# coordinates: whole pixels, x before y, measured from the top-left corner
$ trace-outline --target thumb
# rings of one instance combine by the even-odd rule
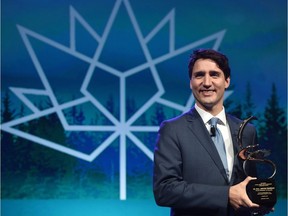
[[[246,186],[251,180],[255,180],[258,178],[255,177],[247,176],[245,180],[243,181],[245,184]]]

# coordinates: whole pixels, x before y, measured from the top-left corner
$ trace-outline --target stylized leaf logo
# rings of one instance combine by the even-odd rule
[[[126,200],[126,141],[128,137],[149,159],[153,160],[153,152],[139,139],[132,133],[137,132],[156,132],[159,126],[151,126],[147,125],[137,126],[133,125],[139,118],[144,113],[155,103],[161,104],[181,112],[187,111],[192,105],[194,101],[192,94],[187,98],[185,105],[180,104],[164,98],[165,89],[159,75],[156,65],[169,60],[181,54],[203,45],[209,42],[214,42],[213,49],[217,50],[225,34],[225,30],[223,30],[182,47],[175,49],[175,14],[173,10],[169,13],[145,36],[142,33],[130,4],[128,0],[117,0],[111,13],[106,26],[102,34],[97,33],[73,7],[70,7],[70,43],[68,47],[52,40],[24,27],[19,25],[18,29],[25,45],[44,87],[43,89],[34,89],[10,87],[11,91],[31,110],[32,114],[2,124],[2,130],[55,150],[90,162],[96,159],[116,138],[120,138],[120,199]],[[95,150],[88,154],[68,147],[58,143],[18,130],[15,126],[54,113],[58,116],[65,131],[88,131],[92,132],[107,131],[111,133]],[[120,70],[114,65],[109,65],[101,60],[101,55],[105,50],[105,45],[110,34],[118,13],[121,6],[125,8],[131,23],[133,30],[140,45],[145,61],[132,67]],[[40,59],[39,55],[35,50],[31,42],[32,39],[50,47],[50,49],[56,50],[74,61],[78,61],[82,66],[84,72],[79,73],[80,81],[79,86],[75,86],[73,94],[78,96],[68,101],[61,101],[57,95],[57,86],[51,82],[49,76],[45,71],[44,67]],[[102,72],[115,77],[119,84],[115,86],[115,91],[119,92],[120,111],[118,116],[113,115],[101,102],[91,90],[91,80],[94,80],[97,70],[101,70]],[[132,77],[141,73],[148,73],[152,80],[149,84],[154,86],[155,91],[147,100],[143,102],[143,105],[130,116],[127,116],[126,109],[127,94],[129,97],[129,92],[127,92],[127,80]],[[96,107],[111,123],[107,125],[70,125],[65,117],[64,111],[69,108],[86,103],[88,102]],[[169,27],[169,46],[166,53],[160,56],[153,58],[149,50],[149,43],[167,24]],[[76,37],[76,24],[80,24],[95,41],[95,51],[93,55],[88,55],[78,51],[79,43]],[[51,107],[40,110],[28,97],[30,95],[39,95],[48,97],[51,102]],[[227,91],[224,97],[227,97],[233,92]],[[59,74],[62,76],[60,69]]]

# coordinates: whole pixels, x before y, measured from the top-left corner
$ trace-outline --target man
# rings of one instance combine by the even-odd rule
[[[227,57],[224,55],[214,50],[206,49],[208,50],[196,50],[191,57],[188,67],[189,71],[190,85],[196,102],[194,107],[190,111],[170,120],[163,122],[160,127],[154,157],[154,183],[153,187],[155,200],[158,205],[171,207],[171,215],[176,216],[206,216],[251,215],[251,209],[259,210],[259,205],[252,202],[248,197],[246,193],[246,185],[253,178],[245,176],[242,166],[242,162],[238,160],[237,155],[239,148],[237,141],[237,136],[238,130],[242,121],[225,113],[223,105],[225,88],[226,90],[230,84],[230,70]],[[223,161],[212,139],[211,122],[212,117],[218,117],[218,123],[216,126],[220,131],[222,135],[224,154]],[[243,136],[243,145],[247,146],[255,143],[257,139],[256,128],[249,124],[245,129]]]

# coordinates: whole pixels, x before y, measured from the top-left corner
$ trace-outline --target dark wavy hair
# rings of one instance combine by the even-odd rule
[[[189,62],[188,69],[189,78],[191,79],[192,75],[192,71],[195,63],[198,59],[209,59],[213,60],[224,73],[225,79],[229,78],[230,76],[230,72],[229,61],[227,57],[223,54],[219,52],[212,49],[198,49],[193,52],[193,54],[191,54]]]

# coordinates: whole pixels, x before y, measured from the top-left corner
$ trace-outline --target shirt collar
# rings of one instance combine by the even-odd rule
[[[196,105],[198,104],[195,104],[195,108],[201,117],[203,121],[205,124],[209,122],[209,121],[212,117],[216,117],[219,118],[222,124],[225,125],[227,124],[226,116],[225,112],[225,108],[223,106],[223,108],[220,113],[219,113],[215,116],[214,116],[208,112],[202,109],[198,106]]]

